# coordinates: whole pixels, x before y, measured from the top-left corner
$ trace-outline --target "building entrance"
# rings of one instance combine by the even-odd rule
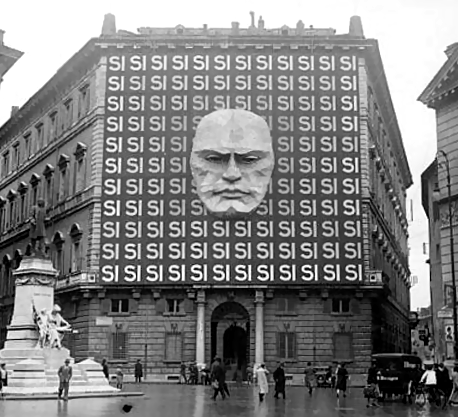
[[[230,301],[218,305],[212,313],[211,322],[211,357],[219,356],[222,360],[226,367],[226,377],[229,381],[235,378],[235,371],[239,371],[245,377],[246,368],[249,361],[249,347],[250,323],[248,311],[239,303]]]

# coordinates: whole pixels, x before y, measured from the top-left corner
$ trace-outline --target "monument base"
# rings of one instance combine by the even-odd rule
[[[86,394],[93,393],[102,394],[104,393],[112,395],[121,391],[111,386],[103,373],[103,369],[101,365],[91,359],[87,359],[76,364],[72,358],[70,358],[68,349],[63,348],[59,350],[55,349],[43,349],[37,348],[34,353],[34,357],[25,359],[17,362],[9,371],[8,382],[8,386],[3,388],[4,395],[50,395],[57,394],[59,383],[58,371],[59,367],[63,365],[66,359],[70,359],[73,372],[72,379],[70,385],[69,394]]]

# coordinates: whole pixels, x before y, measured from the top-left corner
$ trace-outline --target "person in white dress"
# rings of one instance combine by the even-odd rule
[[[259,368],[256,371],[257,380],[259,388],[259,399],[261,403],[264,399],[265,395],[268,393],[269,389],[268,385],[267,376],[270,372],[266,369],[265,364],[261,364]]]

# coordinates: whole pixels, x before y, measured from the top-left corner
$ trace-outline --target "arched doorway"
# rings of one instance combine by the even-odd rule
[[[220,356],[226,367],[228,381],[234,378],[235,371],[240,371],[245,378],[245,373],[246,367],[249,362],[249,349],[250,321],[248,311],[239,303],[233,301],[229,301],[223,303],[216,307],[212,314],[211,321],[211,355],[212,359],[216,356]]]

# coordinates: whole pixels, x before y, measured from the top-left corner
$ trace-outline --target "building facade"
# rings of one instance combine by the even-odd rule
[[[438,154],[434,169],[431,165],[425,172],[425,181],[429,183],[425,197],[430,208],[434,208],[433,223],[431,221],[431,211],[429,212],[430,244],[430,251],[434,251],[434,258],[441,257],[435,267],[431,264],[433,274],[437,274],[442,293],[438,298],[439,306],[435,308],[438,320],[440,342],[443,346],[442,357],[455,360],[453,351],[454,337],[449,331],[453,328],[452,277],[449,217],[449,204],[447,186],[446,157],[449,165],[451,184],[451,199],[453,218],[453,234],[456,242],[456,221],[458,190],[457,172],[458,141],[458,92],[457,88],[458,78],[456,71],[458,63],[458,43],[454,43],[445,50],[447,60],[420,96],[419,101],[436,111],[437,127],[437,144]],[[452,249],[455,256],[455,272],[457,267],[456,262],[457,251],[456,247]],[[431,181],[435,182],[435,187],[431,188]],[[440,265],[440,273],[435,269]],[[435,169],[435,173],[430,172]],[[436,176],[436,181],[432,178]]]
[[[137,34],[116,30],[113,15],[106,16],[101,37],[88,42],[0,130],[2,229],[0,240],[1,274],[2,341],[11,316],[14,291],[12,272],[28,252],[28,212],[40,197],[47,203],[48,250],[59,273],[55,293],[65,316],[79,332],[65,341],[75,359],[107,357],[112,364],[132,373],[133,363],[141,358],[149,379],[176,379],[182,361],[210,362],[215,355],[221,356],[232,370],[263,362],[272,369],[278,359],[285,362],[287,374],[300,376],[308,360],[318,366],[347,361],[354,381],[364,381],[372,352],[410,352],[408,237],[405,198],[412,180],[376,41],[364,38],[360,18],[352,18],[348,35],[336,35],[333,29],[305,29],[301,21],[295,28],[265,29],[262,19],[243,30],[234,22],[231,29],[141,28]],[[205,112],[232,106],[261,112],[271,126],[278,156],[270,193],[251,222],[208,221],[192,190],[187,159],[193,129]],[[325,204],[326,192],[341,196]],[[304,65],[305,74],[297,75],[295,67]],[[314,95],[316,81],[324,91]],[[310,91],[298,97],[294,90]],[[315,162],[325,171],[317,173]]]
[[[0,86],[4,76],[11,68],[23,54],[23,53],[15,49],[8,47],[4,44],[4,31],[0,29]]]

